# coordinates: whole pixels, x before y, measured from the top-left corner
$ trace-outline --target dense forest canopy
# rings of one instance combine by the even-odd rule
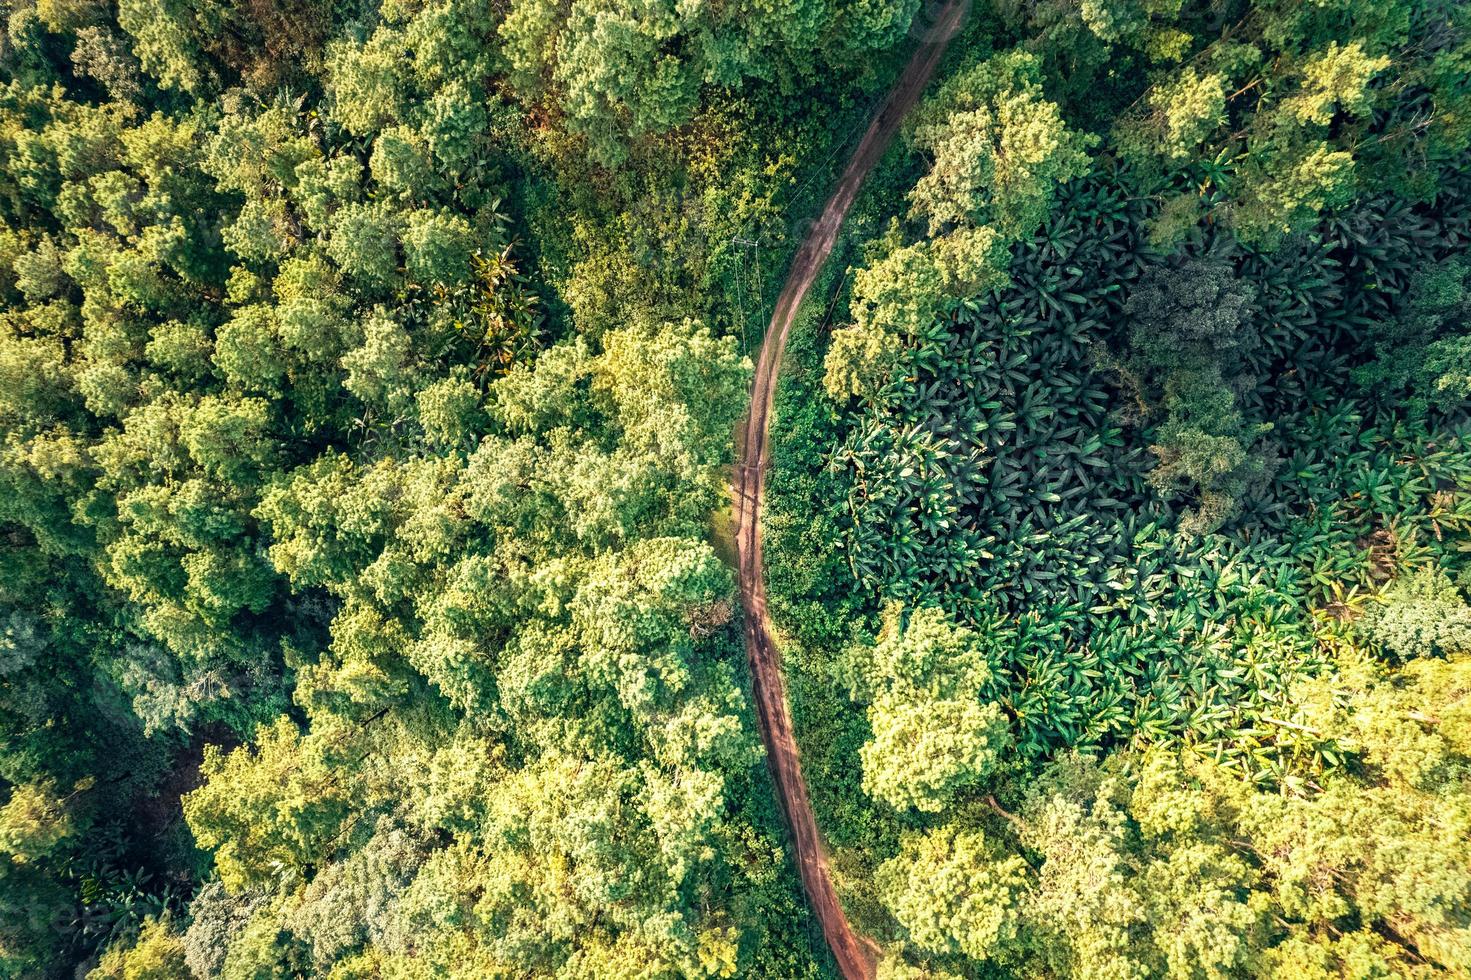
[[[728,538],[729,482],[759,334],[789,260],[866,121],[936,13],[916,0],[704,4],[610,0],[0,0],[0,976],[124,978],[732,977],[819,980],[836,970],[804,901],[757,730]],[[1456,0],[975,0],[933,83],[866,185],[793,335],[773,428],[766,571],[808,783],[847,915],[878,947],[883,978],[1428,977],[1471,973],[1471,4]]]

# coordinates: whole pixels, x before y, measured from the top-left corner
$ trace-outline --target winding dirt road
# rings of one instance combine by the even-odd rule
[[[874,942],[854,932],[837,897],[805,783],[786,699],[779,651],[774,643],[764,587],[761,521],[769,447],[769,425],[783,352],[797,311],[834,244],[837,232],[865,177],[885,151],[903,119],[916,102],[965,15],[970,0],[948,0],[935,13],[921,43],[859,143],[824,210],[795,255],[789,276],[778,298],[756,367],[750,410],[739,432],[739,454],[733,489],[739,577],[754,698],[768,762],[791,832],[802,885],[845,980],[869,980],[874,976],[879,952]]]

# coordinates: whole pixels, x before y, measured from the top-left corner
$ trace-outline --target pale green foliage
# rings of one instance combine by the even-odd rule
[[[207,475],[228,483],[252,483],[258,480],[260,471],[270,466],[273,449],[267,432],[268,412],[266,403],[262,399],[206,396],[179,418],[179,440],[192,459]]]
[[[837,401],[853,396],[870,399],[890,377],[904,339],[918,333],[938,311],[943,297],[944,277],[928,242],[895,249],[883,259],[855,272],[852,307],[855,324],[835,330],[825,361],[825,390]]]
[[[951,77],[918,113],[913,130],[914,145],[932,156],[933,165],[911,192],[911,213],[926,220],[931,235],[967,223],[992,225],[1001,236],[1013,240],[1030,236],[1046,216],[1056,185],[1086,173],[1090,162],[1085,150],[1093,140],[1066,127],[1056,104],[1046,100],[1041,91],[1041,61],[1026,52],[1013,51],[979,62],[975,67]]]
[[[346,273],[368,287],[385,286],[394,282],[398,266],[397,237],[398,225],[397,216],[380,202],[370,204],[353,202],[345,205],[332,218],[332,234],[327,246],[328,255]]]
[[[446,85],[430,99],[424,110],[426,119],[419,133],[440,164],[458,172],[468,166],[482,150],[482,143],[490,120],[482,101],[466,83],[457,79]]]
[[[291,195],[305,225],[318,231],[327,229],[335,212],[358,203],[362,194],[363,168],[353,156],[338,155],[325,160],[319,157],[309,157],[298,163],[291,175],[295,184]]]
[[[436,974],[495,975],[497,971],[730,976],[739,957],[741,928],[696,912],[686,896],[727,872],[732,776],[760,763],[736,681],[720,654],[731,614],[732,575],[699,536],[725,487],[721,474],[748,369],[732,342],[686,320],[609,330],[595,348],[581,338],[559,345],[492,384],[489,397],[456,371],[419,391],[416,402],[430,455],[358,463],[331,452],[268,489],[257,512],[272,532],[271,560],[297,589],[325,588],[338,597],[329,649],[297,667],[295,698],[312,721],[305,736],[281,727],[259,732],[255,749],[206,763],[209,783],[189,800],[189,819],[229,885],[269,887],[266,869],[287,869],[284,905],[257,912],[224,970],[338,968],[358,956]],[[379,361],[400,357],[391,324],[364,325],[365,345],[345,356],[351,386],[378,398]],[[292,937],[273,948],[264,939],[274,928]],[[275,816],[246,823],[251,808],[267,808]],[[449,911],[472,904],[482,911],[470,920]]]
[[[960,980],[958,975],[949,971],[940,969],[927,962],[920,966],[915,966],[891,953],[882,958],[877,965],[876,980]]]
[[[707,836],[719,798],[703,801],[702,813],[680,806],[677,826],[667,824],[655,790],[607,755],[580,760],[552,756],[501,782],[491,806],[481,846],[463,844],[434,853],[403,898],[407,921],[431,956],[465,941],[493,962],[531,964],[560,960],[575,937],[584,947],[577,960],[618,974],[636,965],[654,975],[729,976],[726,955],[716,955],[716,934],[688,929],[676,908],[680,884],[710,856]],[[451,911],[474,893],[479,916],[470,923]],[[610,942],[607,930],[631,927],[620,941]],[[653,911],[639,922],[627,917]]]
[[[1166,489],[1187,489],[1196,492],[1195,505],[1183,514],[1178,529],[1189,536],[1213,531],[1237,514],[1243,497],[1256,491],[1266,476],[1268,461],[1254,444],[1271,429],[1268,424],[1248,425],[1237,405],[1235,396],[1219,374],[1209,371],[1202,374],[1178,376],[1166,381],[1163,403],[1168,417],[1156,431],[1156,443],[1150,447],[1160,463],[1149,475],[1151,484]]]
[[[235,309],[233,317],[217,329],[214,357],[215,365],[226,379],[248,390],[270,391],[278,384],[286,369],[280,345],[276,316],[270,307],[263,305],[250,305]]]
[[[1299,123],[1327,126],[1337,111],[1356,117],[1364,117],[1373,107],[1367,87],[1374,76],[1393,64],[1388,56],[1370,57],[1359,40],[1343,46],[1333,40],[1326,48],[1307,59],[1301,67],[1301,79],[1298,92],[1283,100],[1282,110]]]
[[[615,560],[607,557],[591,568],[571,603],[572,627],[583,643],[583,666],[592,682],[614,689],[624,707],[638,715],[651,714],[671,703],[689,684],[694,641],[688,618],[691,609],[731,591],[730,575],[707,546],[693,546],[676,538],[641,541]],[[634,569],[657,569],[655,573],[635,578]]]
[[[190,980],[193,976],[185,961],[185,948],[183,939],[171,929],[171,925],[166,917],[160,919],[150,918],[145,921],[135,941],[110,947],[97,967],[87,974],[88,980]]]
[[[273,541],[269,553],[273,565],[300,587],[327,585],[345,591],[355,569],[370,562],[388,530],[393,509],[386,497],[398,489],[391,466],[384,464],[359,470],[342,454],[325,454],[310,465],[299,468],[264,494],[258,510],[261,518],[273,527]]]
[[[371,606],[359,600],[350,600],[332,621],[332,645],[317,663],[300,665],[294,698],[314,717],[338,716],[361,718],[388,707],[397,707],[419,692],[422,683],[404,666],[402,654],[410,639],[399,622],[386,618]]]
[[[853,307],[856,326],[880,328],[900,338],[917,333],[934,314],[942,294],[943,278],[929,248],[922,243],[897,249],[873,265],[857,270],[854,277]]]
[[[101,21],[104,13],[102,4],[92,0],[38,0],[35,6],[37,15],[52,33],[60,33],[77,30],[87,25]]]
[[[443,212],[415,210],[406,213],[402,239],[406,270],[410,277],[423,284],[460,284],[469,276],[468,256],[471,249],[472,232],[464,218]]]
[[[1134,936],[1144,928],[1145,908],[1132,880],[1127,859],[1127,788],[1120,780],[1097,773],[1086,759],[1068,758],[1057,764],[1030,793],[1022,814],[1026,822],[1025,844],[1042,856],[1043,863],[1035,889],[1032,912],[1045,938],[1042,948],[1043,961],[1055,971],[1082,977],[1122,976],[1141,977],[1148,974],[1152,964],[1138,962]]]
[[[284,346],[310,361],[331,363],[340,357],[351,332],[344,315],[345,300],[340,291],[340,278],[337,271],[324,256],[314,250],[283,261],[272,286],[277,302],[276,314],[278,334]]]
[[[145,348],[145,355],[156,364],[173,372],[184,380],[195,381],[210,373],[213,345],[208,333],[208,324],[195,320],[183,321],[171,320],[152,328],[150,341]]]
[[[201,90],[206,82],[198,68],[199,53],[185,26],[184,19],[187,15],[187,4],[182,0],[174,0],[160,4],[144,0],[120,0],[118,7],[118,24],[134,38],[133,50],[145,70],[158,80],[160,87],[194,93]]]
[[[1031,972],[1076,977],[1425,976],[1463,972],[1471,961],[1471,861],[1459,842],[1470,829],[1471,660],[1419,657],[1392,674],[1348,648],[1338,674],[1309,682],[1294,694],[1296,724],[1329,750],[1353,752],[1360,765],[1322,778],[1313,788],[1257,787],[1193,751],[1161,748],[1121,752],[1102,764],[1080,755],[1062,755],[1016,788],[1022,803],[1014,815],[994,806],[987,830],[956,822],[903,836],[901,854],[880,866],[882,901],[901,925],[905,946],[927,955],[953,954]]]
[[[898,334],[874,325],[862,326],[853,325],[834,331],[825,359],[824,386],[830,397],[841,403],[852,397],[869,398],[887,382],[897,362],[901,348],[901,340]]]
[[[995,846],[981,830],[966,830],[949,825],[905,836],[900,854],[879,867],[876,880],[889,910],[904,929],[908,941],[921,950],[938,955],[962,954],[979,962],[1008,958],[1009,948],[1018,940],[1022,907],[1031,888],[1029,870],[1023,858]]]
[[[232,936],[221,970],[221,980],[256,980],[261,977],[287,977],[304,975],[309,967],[308,951],[300,940],[290,932],[282,928],[281,909],[278,903],[260,903],[237,935]]]
[[[451,377],[440,380],[420,391],[416,397],[419,420],[429,445],[439,449],[462,448],[473,443],[482,427],[483,413],[479,391],[464,377]]]
[[[370,164],[370,172],[382,191],[389,195],[411,200],[424,198],[431,187],[432,176],[428,147],[417,133],[406,127],[389,127],[380,133],[374,143]]]
[[[1441,338],[1431,343],[1426,349],[1423,363],[1417,379],[1420,389],[1434,394],[1435,400],[1452,405],[1462,403],[1471,397],[1471,335],[1462,334]]]
[[[56,293],[61,285],[61,258],[51,238],[43,238],[32,251],[22,253],[14,259],[15,284],[32,304],[44,301]]]
[[[1194,842],[1171,848],[1165,856],[1148,864],[1137,884],[1146,912],[1155,950],[1141,951],[1141,965],[1159,961],[1171,977],[1205,976],[1222,978],[1253,972],[1267,932],[1265,914],[1269,904],[1264,895],[1245,892],[1245,886],[1253,877],[1249,864],[1230,848],[1213,842]]]
[[[1132,40],[1145,31],[1154,17],[1166,21],[1179,13],[1184,0],[1081,0],[1080,11],[1083,22],[1092,33],[1107,41]]]
[[[226,753],[208,745],[201,770],[206,784],[184,797],[184,813],[200,846],[214,850],[215,864],[226,887],[233,891],[270,884],[281,873],[301,873],[328,855],[326,850],[348,813],[352,799],[345,775],[335,772],[324,752],[323,740],[304,740],[290,719],[282,717],[259,731],[252,745]]]
[[[286,254],[294,243],[284,202],[277,200],[252,200],[243,205],[235,221],[223,231],[223,241],[232,253],[242,258],[260,263],[278,260]]]
[[[748,703],[731,571],[716,545],[749,370],[732,335],[776,261],[734,263],[733,237],[770,239],[809,205],[841,143],[903,59],[917,0],[790,0],[712,4],[447,0],[13,0],[0,47],[0,975],[124,977],[533,978],[819,977]],[[1409,567],[1443,556],[1460,583],[1464,495],[1452,473],[1468,381],[1462,219],[1453,193],[1468,140],[1466,19],[1450,0],[1186,5],[1178,0],[979,4],[903,154],[886,157],[849,230],[906,212],[858,262],[852,316],[828,354],[831,393],[882,403],[907,387],[972,403],[959,426],[925,407],[848,454],[923,495],[918,521],[966,532],[965,548],[922,556],[917,525],[894,520],[911,576],[965,581],[963,561],[997,569],[964,628],[932,609],[915,610],[846,660],[794,642],[788,663],[833,669],[791,685],[805,764],[831,842],[840,886],[862,929],[899,946],[881,968],[888,977],[1361,975],[1468,971],[1466,604],[1447,578],[1401,577],[1378,598],[1346,589],[1332,610],[1357,624],[1301,616],[1365,560],[1360,535],[1391,529]],[[1345,458],[1292,464],[1294,498],[1261,500],[1261,525],[1230,531],[1264,560],[1210,562],[1162,529],[1182,497],[1187,531],[1229,516],[1270,467],[1260,412],[1280,412],[1285,455],[1302,456],[1305,426],[1321,424]],[[1224,271],[1265,262],[1241,234],[1270,242],[1338,202],[1383,189],[1404,192],[1382,208],[1313,230],[1344,309],[1327,311],[1314,275],[1265,283],[1260,302]],[[1386,383],[1370,412],[1319,404],[1326,361],[1358,357],[1358,324],[1379,317]],[[1135,347],[1117,371],[1161,451],[1151,472],[1087,343],[1133,331]],[[1149,628],[1069,634],[1103,589]],[[788,423],[825,462],[832,405],[798,404]],[[1080,187],[1094,132],[1113,130],[1130,160]],[[846,577],[826,635],[848,639],[873,625]],[[1163,198],[1160,236],[1221,267],[1147,254],[1137,228]],[[1176,732],[1226,730],[1209,748],[1270,782],[1242,783]],[[1362,470],[1374,461],[1351,500],[1323,495],[1320,469]],[[1158,549],[1136,576],[1093,560],[1116,546]],[[846,681],[866,713],[832,712],[811,694]],[[1069,741],[1116,746],[1102,763],[1056,753]],[[841,512],[800,529],[807,544],[829,544]],[[1347,654],[1356,631],[1402,668]],[[202,783],[172,812],[203,742]],[[996,296],[1012,272],[1041,302]],[[1403,274],[1404,255],[1429,256],[1423,282]],[[1222,611],[1203,598],[1214,583],[1236,590]],[[1385,494],[1430,501],[1406,519]],[[1157,661],[1147,645],[1165,630],[1181,634]],[[1296,659],[1323,675],[1286,688]],[[1266,707],[1255,677],[1282,675]],[[1071,215],[1038,235],[1056,199]]]
[[[941,811],[959,794],[983,784],[1011,743],[1007,722],[998,705],[982,700],[991,675],[984,638],[966,627],[956,625],[943,611],[931,607],[912,610],[906,623],[898,606],[887,610],[884,630],[862,669],[874,694],[868,714],[874,737],[861,748],[864,792],[900,810]]]
[[[997,766],[1002,752],[1009,743],[1004,716],[996,703],[983,705],[967,699],[909,701],[900,696],[880,694],[868,712],[873,735],[860,751],[864,772],[864,791],[898,810],[940,811],[956,794],[982,784],[986,775]]]
[[[1243,182],[1242,202],[1231,210],[1232,221],[1244,237],[1270,238],[1300,227],[1326,209],[1346,203],[1355,191],[1354,159],[1349,152],[1331,149],[1327,142],[1317,142],[1289,155],[1284,155],[1258,165]]]
[[[71,55],[73,65],[79,74],[94,79],[102,84],[113,99],[119,101],[135,101],[141,94],[141,82],[138,62],[117,32],[102,26],[83,26],[76,30],[77,40]]]
[[[1437,975],[1435,968],[1425,965],[1418,966],[1405,962],[1401,950],[1390,941],[1368,929],[1359,929],[1322,939],[1293,936],[1263,954],[1259,971],[1261,975],[1279,980],[1337,980],[1360,977],[1432,977]]]
[[[1381,593],[1377,603],[1369,607],[1356,625],[1357,630],[1368,640],[1396,657],[1441,656],[1471,653],[1471,609],[1448,577],[1438,569],[1425,569],[1398,578]]]
[[[573,3],[558,45],[558,55],[553,75],[564,91],[563,100],[573,118],[582,121],[595,153],[612,163],[620,162],[620,129],[634,139],[669,129],[685,121],[693,111],[702,79],[672,54],[662,54],[659,48],[682,33],[679,12],[671,6],[654,5],[643,18],[614,4]]]
[[[54,785],[45,783],[26,783],[12,787],[6,802],[0,809],[0,852],[8,862],[25,863],[41,860],[53,853],[73,832],[72,822],[64,801]]]
[[[411,339],[407,331],[385,310],[380,308],[373,311],[361,324],[364,343],[343,355],[342,364],[347,373],[342,385],[365,403],[382,407],[392,412],[401,412],[407,407],[412,376],[409,366],[411,362]]]
[[[401,51],[402,38],[395,32],[380,29],[360,45],[344,39],[333,42],[327,49],[327,78],[334,100],[334,117],[351,132],[357,135],[368,135],[400,118],[403,111],[404,79],[400,76],[406,64]]]
[[[70,387],[71,380],[63,367],[63,350],[61,338],[53,336],[35,335],[11,318],[6,318],[6,329],[0,335],[0,414],[7,418],[17,418],[28,412],[44,418],[55,413],[62,403],[56,395]]]
[[[1152,88],[1148,94],[1149,115],[1132,120],[1116,134],[1122,153],[1137,159],[1155,152],[1177,162],[1195,156],[1204,141],[1215,134],[1227,119],[1225,105],[1226,77],[1218,72],[1201,75],[1194,67],[1187,67],[1176,76]]]
[[[718,337],[698,321],[627,327],[604,337],[604,351],[592,380],[592,392],[611,403],[624,444],[631,452],[647,453],[691,477],[709,477],[707,467],[726,451],[725,442],[741,412],[739,391],[743,393],[750,369],[749,363],[738,354],[734,337]]]
[[[946,293],[960,296],[977,294],[1004,287],[1010,281],[1006,271],[1009,263],[1011,241],[989,225],[958,227],[949,233],[928,243],[930,253]]]
[[[487,817],[493,802],[493,787],[506,776],[504,748],[464,730],[442,745],[436,747],[426,765],[424,792],[415,802],[414,821],[427,831],[468,832],[479,826]]]
[[[9,786],[5,803],[0,806],[0,972],[17,976],[39,976],[63,955],[65,937],[47,926],[72,914],[74,899],[58,880],[83,842],[89,828],[76,811],[76,798],[94,786],[90,777],[63,797],[54,780],[43,778]],[[14,689],[25,674],[6,672],[5,679],[8,690],[21,695],[32,692]]]
[[[1465,699],[1471,678],[1465,658],[1449,661],[1421,657],[1386,679],[1373,664],[1346,665],[1335,682],[1320,682],[1304,693],[1304,723],[1362,754],[1365,778],[1335,777],[1312,797],[1250,793],[1224,782],[1203,798],[1227,816],[1239,813],[1240,829],[1270,880],[1272,896],[1292,919],[1312,925],[1351,919],[1385,923],[1423,954],[1453,973],[1471,963],[1471,871],[1465,851],[1453,842],[1466,832],[1471,816],[1466,780],[1471,742]]]
[[[587,344],[579,338],[569,343],[556,345],[541,354],[534,366],[516,365],[494,384],[492,412],[497,421],[518,434],[550,430],[566,425],[580,425],[588,408],[584,403],[583,390],[594,369]]]

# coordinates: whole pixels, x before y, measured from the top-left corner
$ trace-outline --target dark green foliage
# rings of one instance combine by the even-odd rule
[[[1252,308],[1256,290],[1250,282],[1238,279],[1228,258],[1192,260],[1179,267],[1150,268],[1133,287],[1124,309],[1132,323],[1130,342],[1136,356],[1148,369],[1168,374],[1178,370],[1201,370],[1210,367],[1220,368],[1223,361],[1240,365],[1255,352],[1261,343]]]
[[[1471,394],[1471,343],[1465,330],[1471,307],[1471,294],[1467,287],[1467,267],[1459,257],[1419,271],[1409,285],[1408,303],[1396,317],[1374,325],[1378,359],[1359,369],[1355,376],[1360,385],[1382,397],[1406,399],[1412,408],[1454,412]]]
[[[1335,587],[1372,583],[1379,571],[1363,542],[1386,526],[1406,545],[1457,560],[1440,545],[1439,530],[1464,518],[1466,501],[1433,492],[1462,480],[1460,427],[1429,431],[1411,420],[1314,411],[1316,391],[1344,389],[1368,342],[1364,326],[1386,313],[1377,292],[1351,292],[1369,268],[1380,285],[1408,281],[1422,256],[1439,257],[1463,235],[1459,211],[1435,222],[1382,204],[1269,256],[1202,243],[1197,257],[1176,265],[1152,257],[1139,238],[1150,214],[1102,179],[1065,194],[1064,208],[1012,264],[1012,288],[958,305],[906,350],[895,380],[854,416],[830,463],[845,481],[849,530],[842,547],[853,572],[881,597],[943,604],[967,621],[1008,617],[1003,694],[1023,751],[1041,753],[1058,744],[1099,743],[1136,733],[1221,740],[1225,756],[1248,770],[1280,768],[1294,748],[1268,763],[1271,733],[1251,721],[1319,665],[1308,608]],[[1413,233],[1362,241],[1358,221],[1406,222]],[[1414,454],[1415,469],[1376,447],[1390,437],[1397,446],[1440,444]],[[1222,536],[1202,533],[1235,514],[1240,529]],[[1310,328],[1334,348],[1304,346]],[[1136,448],[1143,437],[1154,448],[1155,463]],[[1125,357],[1098,354],[1107,344],[1129,352]]]
[[[1160,463],[1150,474],[1151,482],[1165,489],[1179,488],[1199,495],[1198,507],[1181,519],[1181,531],[1193,534],[1214,530],[1237,512],[1242,499],[1260,488],[1269,474],[1269,461],[1258,441],[1272,429],[1270,423],[1246,424],[1238,405],[1239,396],[1259,381],[1248,372],[1261,340],[1254,307],[1255,287],[1235,277],[1235,270],[1227,260],[1209,259],[1187,261],[1183,266],[1150,268],[1134,287],[1123,310],[1130,320],[1129,357],[1120,367],[1126,381],[1139,387],[1133,394],[1145,404],[1163,402],[1165,417],[1152,448]]]

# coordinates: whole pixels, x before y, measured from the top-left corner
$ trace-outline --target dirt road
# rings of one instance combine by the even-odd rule
[[[833,246],[839,228],[865,177],[885,151],[904,117],[918,99],[965,14],[970,0],[949,0],[936,13],[921,43],[855,150],[823,212],[796,253],[789,276],[781,292],[759,356],[753,386],[751,407],[739,433],[739,456],[733,488],[740,587],[745,614],[746,642],[759,723],[771,772],[788,821],[802,884],[844,979],[867,980],[875,975],[878,950],[873,942],[854,933],[837,898],[801,768],[786,699],[779,652],[773,640],[764,587],[761,523],[769,445],[769,424],[782,356],[795,314]]]

